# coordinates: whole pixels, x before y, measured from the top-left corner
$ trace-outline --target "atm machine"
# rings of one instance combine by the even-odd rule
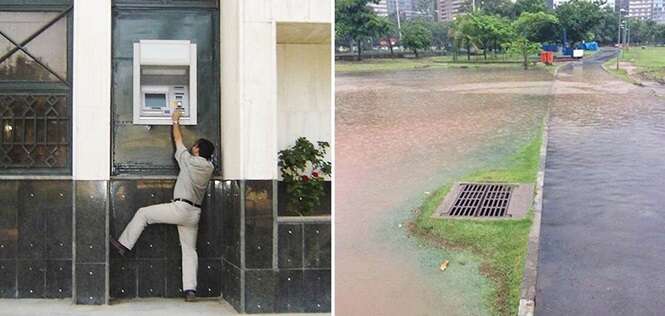
[[[174,110],[182,111],[181,125],[197,125],[197,74],[196,45],[186,40],[142,40],[133,44],[133,124],[142,125],[171,125],[171,115]]]

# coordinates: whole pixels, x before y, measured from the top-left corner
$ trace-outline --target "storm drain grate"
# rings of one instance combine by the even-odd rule
[[[457,217],[502,217],[506,216],[512,193],[516,185],[506,184],[470,183],[462,183],[458,194],[454,202],[450,208],[447,215]]]

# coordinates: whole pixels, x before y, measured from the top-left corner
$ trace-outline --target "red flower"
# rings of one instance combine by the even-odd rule
[[[315,178],[319,177],[319,174],[316,172],[312,172],[312,176]]]
[[[301,177],[302,181],[306,182],[310,179],[305,175],[304,175]]]

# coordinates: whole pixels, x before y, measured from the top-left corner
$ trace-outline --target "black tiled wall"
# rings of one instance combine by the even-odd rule
[[[247,180],[245,183],[245,205],[245,268],[249,269],[254,268],[259,269],[272,268],[273,250],[273,190],[272,181],[258,180]]]
[[[322,216],[331,215],[331,201],[332,191],[331,189],[332,185],[330,181],[326,181],[324,184],[325,194],[320,201],[321,202],[318,208],[314,209],[310,215],[315,216]],[[279,216],[298,216],[298,214],[293,212],[289,211],[287,200],[286,198],[278,198],[278,212]],[[278,182],[278,196],[286,196],[286,185],[282,182]]]
[[[154,297],[178,297],[182,295],[181,274],[181,255],[177,228],[172,225],[149,225],[137,243],[132,258],[120,258],[113,251],[107,259],[107,226],[111,235],[117,238],[139,207],[170,201],[174,182],[170,180],[122,180],[102,181],[18,180],[0,182],[0,297],[73,298],[79,304],[103,304],[107,302],[105,271],[110,273],[109,296],[115,298]],[[239,311],[252,313],[273,312],[330,312],[330,290],[331,240],[330,223],[292,222],[279,223],[274,241],[274,199],[280,192],[273,192],[273,180],[223,181],[211,181],[203,206],[198,237],[199,269],[198,296],[221,296]],[[277,248],[277,260],[273,261],[275,244]],[[75,264],[75,279],[71,274]],[[75,244],[75,257],[72,240]]]
[[[97,305],[106,303],[105,290],[105,276],[106,264],[102,263],[76,263],[76,295],[75,299],[77,304],[92,304]]]
[[[177,227],[174,225],[155,224],[148,225],[137,242],[129,258],[121,258],[114,252],[110,252],[110,297],[115,298],[156,297],[182,297],[182,287],[181,252]],[[202,206],[197,242],[197,249],[199,260],[197,297],[221,297],[222,271],[222,243],[223,191],[224,185],[219,181],[211,181]],[[171,202],[175,180],[112,180],[111,188],[110,234],[117,239],[138,209],[145,206]]]
[[[329,312],[331,307],[331,227],[331,223],[314,223],[304,222],[302,223],[280,223],[278,230],[278,262],[279,270],[276,300],[276,308],[273,312]]]
[[[239,268],[240,266],[240,253],[241,221],[241,200],[240,181],[225,181],[217,183],[215,188],[216,194],[222,194],[223,208],[225,210],[222,214],[224,226],[222,230],[222,255],[225,260]]]
[[[273,192],[273,180],[248,180],[226,184],[231,187],[238,185],[244,208],[229,208],[224,215],[226,230],[230,225],[228,219],[238,220],[238,216],[244,215],[244,232],[232,230],[233,235],[229,236],[234,242],[225,241],[223,276],[223,291],[225,299],[239,311],[249,313],[270,313],[329,312],[331,307],[330,299],[331,293],[331,226],[328,221],[314,222],[299,220],[281,223],[277,227],[277,258],[275,267],[273,261],[274,225],[277,220],[273,213],[275,205],[279,208],[284,206],[283,199],[274,204],[275,194],[279,197],[286,193],[283,187],[277,183],[278,192]],[[244,239],[244,258],[233,250],[236,242],[242,244]],[[331,213],[328,205],[320,208],[314,215],[326,215]],[[293,215],[280,209],[279,214]],[[236,197],[228,191],[225,197]],[[226,200],[227,205],[238,202]],[[329,204],[329,196],[323,202]]]
[[[71,271],[72,249],[72,182],[65,180],[2,180],[0,184],[0,242],[0,298],[54,298],[71,297],[72,282]]]
[[[75,228],[76,232],[75,251],[76,255],[75,272],[75,303],[80,304],[103,304],[107,302],[106,291],[106,272],[108,263],[106,253],[108,244],[107,239],[108,190],[108,181],[75,181]]]

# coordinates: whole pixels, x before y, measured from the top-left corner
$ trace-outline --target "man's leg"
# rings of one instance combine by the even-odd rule
[[[182,219],[182,214],[177,210],[173,203],[164,203],[141,208],[138,210],[119,238],[118,241],[125,247],[130,250],[133,248],[137,240],[140,236],[142,232],[148,224],[159,223],[178,224]]]
[[[196,291],[197,281],[198,256],[196,249],[196,242],[197,238],[198,224],[190,226],[179,225],[178,230],[180,239],[182,254],[182,274],[183,292],[189,290]]]

